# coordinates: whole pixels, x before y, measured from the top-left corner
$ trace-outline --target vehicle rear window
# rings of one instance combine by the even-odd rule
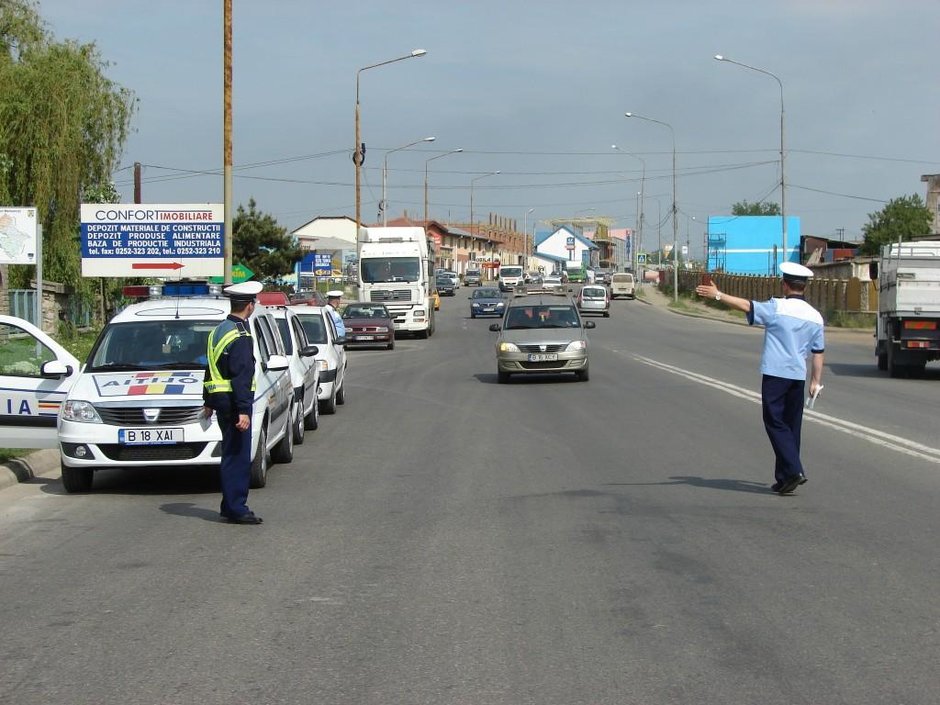
[[[314,315],[300,315],[301,323],[307,336],[309,342],[315,344],[323,344],[327,343],[327,334],[324,320],[320,314]]]

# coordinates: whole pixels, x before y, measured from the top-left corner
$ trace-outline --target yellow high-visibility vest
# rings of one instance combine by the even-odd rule
[[[207,342],[208,378],[204,380],[204,387],[210,394],[232,392],[231,380],[222,377],[218,367],[218,363],[222,355],[228,346],[238,338],[243,336],[251,338],[250,332],[238,328],[234,322],[227,319],[209,334]],[[251,391],[255,391],[255,382],[254,375],[252,375]],[[215,336],[221,332],[218,342],[215,342]]]

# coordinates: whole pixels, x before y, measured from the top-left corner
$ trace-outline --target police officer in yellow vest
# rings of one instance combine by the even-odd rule
[[[208,339],[208,361],[204,384],[204,401],[206,417],[215,412],[222,434],[221,461],[220,473],[222,494],[220,513],[223,519],[231,523],[254,525],[261,524],[262,520],[247,507],[251,468],[251,451],[252,441],[251,424],[255,385],[255,364],[250,326],[248,320],[254,310],[256,296],[262,289],[262,283],[250,281],[226,287],[223,292],[231,301],[231,314],[213,330]]]

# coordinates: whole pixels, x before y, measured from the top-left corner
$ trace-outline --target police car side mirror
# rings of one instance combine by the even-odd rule
[[[274,372],[288,369],[289,365],[289,361],[287,357],[283,355],[272,355],[267,362],[262,364],[263,369]]]
[[[69,376],[73,371],[71,367],[58,360],[50,360],[42,364],[40,374],[43,378],[54,379],[60,379]]]
[[[342,336],[344,337],[338,337],[334,342],[335,345],[341,346],[345,346],[347,342],[346,337]]]
[[[315,345],[308,345],[300,351],[301,356],[305,357],[309,357],[314,356],[319,353],[319,348]]]

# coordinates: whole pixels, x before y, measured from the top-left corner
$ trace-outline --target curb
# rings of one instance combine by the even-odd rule
[[[32,452],[20,458],[15,458],[0,465],[0,490],[30,480],[38,476],[47,476],[53,471],[58,471],[60,464],[60,452],[56,449],[44,449]]]

